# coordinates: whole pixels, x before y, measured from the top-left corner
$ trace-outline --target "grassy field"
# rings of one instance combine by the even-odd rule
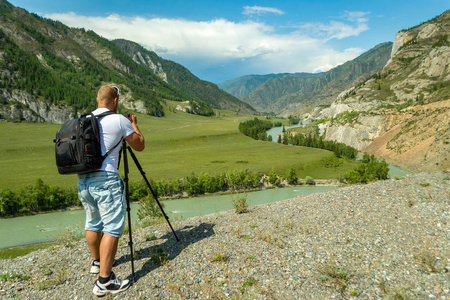
[[[138,124],[146,139],[146,149],[142,152],[134,152],[148,177],[155,180],[182,178],[192,173],[201,173],[218,174],[231,170],[247,169],[254,171],[270,172],[272,170],[282,175],[292,165],[297,171],[298,178],[309,176],[316,178],[337,178],[355,166],[355,162],[347,162],[337,169],[326,168],[322,165],[321,160],[334,154],[328,151],[311,148],[288,146],[271,142],[257,141],[243,135],[238,130],[239,122],[250,117],[222,111],[213,119],[179,112],[175,113],[166,110],[166,117],[160,118],[138,115]],[[71,186],[76,185],[76,175],[59,175],[55,164],[53,139],[60,125],[54,124],[5,123],[0,122],[0,188],[8,188],[14,191],[17,187],[27,184],[34,184],[39,177],[48,185]],[[130,158],[130,180],[141,180],[142,177]]]

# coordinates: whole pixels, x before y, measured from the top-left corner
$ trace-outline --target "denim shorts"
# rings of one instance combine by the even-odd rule
[[[86,217],[85,230],[99,232],[101,231],[115,237],[121,237],[123,233],[124,229],[126,213],[124,189],[123,183],[118,173],[110,172],[101,171],[97,172],[78,175],[78,195],[80,200],[86,211]]]

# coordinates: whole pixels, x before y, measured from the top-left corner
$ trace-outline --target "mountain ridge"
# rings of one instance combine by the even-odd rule
[[[254,112],[250,106],[227,94],[210,82],[194,80],[197,88],[210,91],[208,95],[200,97],[181,91],[178,87],[171,85],[148,67],[135,62],[132,58],[120,50],[115,44],[92,31],[69,27],[60,22],[44,18],[15,6],[4,0],[0,0],[0,118],[5,121],[54,122],[60,123],[81,113],[95,108],[96,90],[103,84],[117,85],[122,91],[122,104],[127,109],[158,117],[165,116],[161,101],[170,100],[181,102],[191,101],[189,112],[202,115],[210,115],[214,113],[210,106],[221,108],[220,101],[231,98],[234,106],[229,106],[231,110]],[[221,97],[214,97],[209,95],[221,95]],[[188,81],[195,79],[190,76]]]
[[[320,125],[325,134],[325,139],[344,142],[364,152],[384,157],[396,164],[414,170],[445,170],[450,168],[450,46],[448,38],[450,31],[450,10],[431,20],[407,30],[403,30],[397,33],[392,52],[392,56],[382,71],[360,84],[342,92],[328,108],[316,108],[311,118],[326,120]]]
[[[249,105],[245,103],[228,93],[220,89],[213,83],[202,80],[195,76],[186,68],[179,64],[172,61],[161,58],[154,52],[146,49],[134,42],[121,39],[112,41],[118,48],[131,57],[134,61],[151,69],[163,80],[176,88],[188,96],[201,101],[216,109],[227,109],[243,113],[253,114],[257,112]]]
[[[237,97],[241,97],[246,96],[252,92],[270,79],[279,78],[286,76],[307,77],[314,76],[321,73],[309,73],[301,72],[299,73],[283,73],[260,75],[252,74],[254,75],[245,75],[219,84],[220,88]]]
[[[312,111],[316,106],[329,105],[342,90],[364,80],[382,69],[390,57],[392,42],[385,42],[377,45],[353,60],[344,63],[326,72],[314,74],[308,73],[284,73],[280,76],[256,75],[260,77],[248,75],[250,79],[254,79],[254,84],[251,91],[244,95],[239,97],[243,101],[251,105],[261,112],[265,112],[283,115],[283,116],[298,115]],[[231,93],[235,93],[241,89],[238,84],[247,84],[250,80],[243,76],[220,85],[220,87]],[[258,78],[267,79],[262,82],[262,80],[257,81]],[[303,74],[303,76],[296,76],[296,74]],[[255,86],[257,82],[259,85]]]

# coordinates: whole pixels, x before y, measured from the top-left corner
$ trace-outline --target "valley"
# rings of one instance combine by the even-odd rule
[[[353,161],[346,162],[338,168],[326,168],[320,160],[335,155],[329,151],[304,147],[294,147],[268,142],[254,140],[241,134],[238,129],[239,122],[252,116],[237,115],[230,111],[216,111],[216,117],[204,117],[172,110],[178,103],[168,101],[165,108],[166,116],[161,118],[137,114],[140,128],[147,140],[146,150],[136,154],[148,177],[157,180],[165,179],[170,180],[179,179],[191,174],[208,173],[213,176],[230,170],[247,170],[267,173],[273,170],[282,176],[291,165],[295,168],[300,179],[310,176],[316,179],[337,178],[353,168],[357,163]],[[60,125],[45,123],[10,123],[0,122],[0,169],[7,170],[8,176],[0,176],[0,187],[14,189],[20,186],[35,183],[39,177],[47,184],[61,186],[76,186],[76,176],[65,176],[58,174],[54,157],[54,145],[52,141]],[[141,175],[135,167],[130,166],[130,178],[141,180]]]

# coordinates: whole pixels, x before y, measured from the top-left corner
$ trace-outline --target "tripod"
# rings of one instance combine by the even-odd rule
[[[127,146],[126,142],[127,141],[123,140],[122,145],[122,153],[124,161],[124,174],[125,192],[127,208],[126,207],[128,217],[129,235],[129,243],[131,257],[132,275],[134,280],[135,276],[134,269],[134,262],[133,245],[132,232],[130,211],[131,211],[130,205],[129,188],[129,178],[128,176],[129,170],[127,154],[127,148],[136,166],[140,172],[144,179],[148,187],[159,207],[162,213],[173,233],[177,241],[180,241],[174,230],[169,220],[169,218],[164,211],[157,197],[157,195],[151,186],[140,164],[132,150],[130,146]]]

